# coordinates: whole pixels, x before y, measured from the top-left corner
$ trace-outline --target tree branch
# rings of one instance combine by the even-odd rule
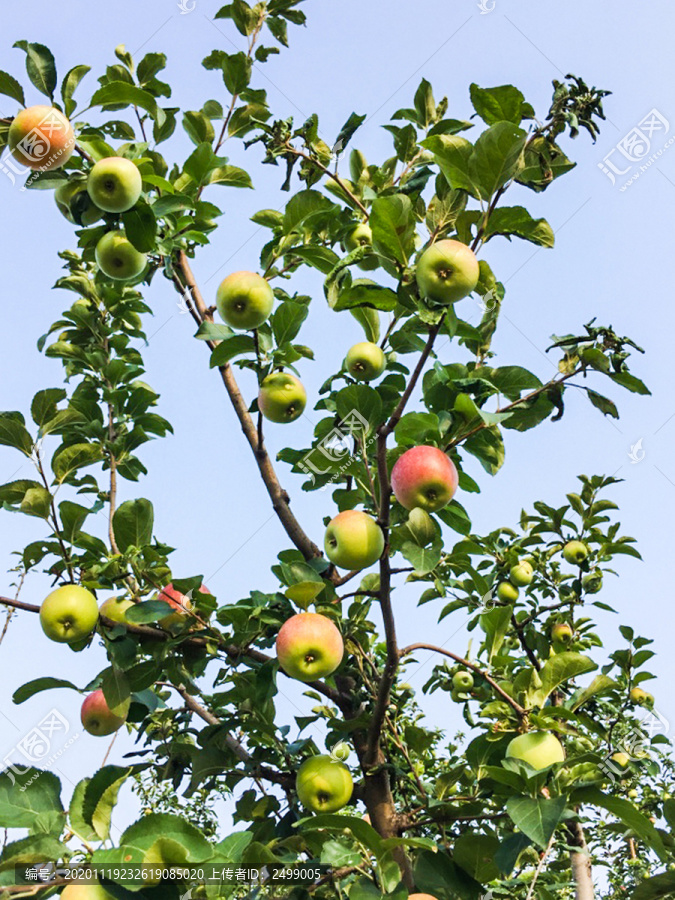
[[[425,365],[432,351],[435,340],[442,326],[445,317],[443,317],[440,322],[433,326],[430,330],[428,339],[410,379],[398,404],[388,423],[381,429],[386,436],[392,433],[397,424],[401,418],[412,393],[413,392]]]
[[[577,820],[567,825],[571,846],[577,848],[570,853],[570,860],[573,878],[575,885],[575,900],[594,900],[594,887],[592,877],[592,868],[591,857],[586,842],[581,823]]]

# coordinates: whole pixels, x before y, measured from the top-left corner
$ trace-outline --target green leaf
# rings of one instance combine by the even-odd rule
[[[510,626],[512,610],[510,606],[500,606],[489,610],[480,615],[479,621],[481,629],[485,632],[487,638],[486,643],[486,647],[490,661],[494,655],[499,652]]]
[[[369,223],[372,230],[373,240],[373,246],[375,250],[405,266],[414,250],[415,220],[414,212],[410,198],[402,193],[384,197],[379,197],[373,201]]]
[[[434,570],[440,561],[442,550],[442,543],[440,540],[427,547],[421,547],[417,544],[411,541],[404,542],[401,548],[401,552],[405,559],[409,561],[417,574],[426,574]]]
[[[121,787],[131,772],[130,767],[124,767],[109,765],[102,768],[92,777],[86,786],[82,806],[82,820],[94,830],[100,840],[105,840],[109,837],[112,814]]]
[[[362,862],[361,854],[348,845],[336,840],[328,840],[322,845],[320,860],[322,864],[336,867],[357,866]]]
[[[187,111],[184,115],[182,123],[184,129],[192,141],[197,145],[203,142],[212,143],[215,137],[215,133],[213,125],[210,119],[202,111]]]
[[[57,411],[57,404],[66,398],[67,394],[65,390],[61,388],[52,388],[39,391],[34,397],[31,406],[31,415],[34,421],[38,426],[42,426],[56,415]]]
[[[152,504],[148,499],[140,498],[122,503],[115,512],[112,523],[117,544],[123,554],[131,547],[145,547],[151,543],[154,524],[154,509]]]
[[[438,417],[435,413],[423,412],[412,412],[404,414],[395,427],[394,433],[397,444],[404,446],[414,446],[418,444],[432,443],[440,438],[439,421]]]
[[[49,518],[51,508],[52,496],[48,490],[43,486],[39,486],[27,490],[20,504],[20,509],[23,513],[45,519]]]
[[[101,685],[106,702],[111,712],[115,715],[124,718],[127,714],[129,709],[131,692],[124,672],[117,668],[113,665],[105,670],[103,674]]]
[[[505,454],[503,441],[500,430],[495,426],[485,428],[464,440],[463,445],[466,451],[474,455],[489,474],[494,475],[501,467],[504,461]]]
[[[438,900],[458,900],[478,900],[482,893],[482,887],[462,869],[455,865],[445,852],[440,851],[435,853],[424,849],[419,855],[415,864],[414,877],[416,886],[419,890],[430,894]]]
[[[122,214],[122,220],[127,238],[138,251],[145,253],[153,251],[156,245],[157,229],[157,221],[152,207],[144,199],[139,199],[133,208]]]
[[[14,692],[12,699],[15,704],[21,704],[36,694],[42,691],[59,688],[66,688],[79,691],[76,685],[69,681],[51,677],[42,677],[33,680],[23,685]]]
[[[650,391],[642,381],[633,375],[627,372],[619,372],[610,375],[610,378],[616,383],[632,392],[644,395],[651,395]]]
[[[178,815],[159,813],[152,813],[145,816],[125,830],[119,839],[119,850],[124,859],[131,855],[130,864],[138,864],[147,859],[152,859],[154,864],[160,866],[183,865],[202,862],[211,858],[213,851],[210,843],[196,826]]]
[[[285,208],[283,220],[283,230],[286,235],[294,231],[300,230],[300,226],[305,224],[314,217],[320,217],[335,208],[334,204],[318,191],[310,190],[304,190],[297,193],[290,199]]]
[[[54,773],[31,768],[18,775],[10,768],[0,774],[0,828],[29,828],[32,833],[58,831],[63,824],[64,814],[60,798],[61,790],[61,782]]]
[[[432,124],[436,113],[436,105],[434,99],[431,85],[427,80],[423,78],[414,96],[414,105],[417,115],[418,124],[425,130]]]
[[[224,82],[229,92],[234,95],[239,94],[247,87],[250,81],[252,68],[252,60],[243,51],[235,54],[225,55],[222,60],[221,66],[223,75]]]
[[[359,279],[350,286],[340,292],[333,309],[339,311],[361,307],[367,307],[387,312],[393,311],[399,302],[396,293],[389,288],[383,287],[369,280]]]
[[[630,895],[630,900],[660,900],[660,898],[671,898],[675,893],[675,872],[671,871],[667,871],[646,879],[639,883]]]
[[[605,674],[598,674],[589,685],[575,693],[570,702],[569,708],[574,712],[578,709],[591,698],[601,693],[605,693],[610,690],[617,688],[619,684]]]
[[[17,480],[0,486],[0,504],[6,503],[10,505],[14,505],[21,504],[28,491],[38,489],[43,486],[37,482],[30,480]]]
[[[57,482],[62,483],[77,469],[91,465],[98,462],[104,457],[99,445],[81,443],[59,448],[52,457],[51,466]]]
[[[66,116],[70,117],[77,105],[72,98],[75,91],[82,80],[86,75],[90,71],[91,67],[86,65],[79,65],[72,68],[66,75],[63,80],[61,88],[61,94],[64,104],[64,109]]]
[[[576,652],[561,652],[548,659],[540,671],[542,686],[531,693],[530,699],[531,705],[543,706],[549,695],[560,685],[579,675],[584,674],[597,669],[597,664],[588,657]]]
[[[13,447],[19,450],[27,456],[31,455],[33,447],[33,441],[29,433],[25,427],[23,416],[17,412],[2,412],[0,415],[0,445],[4,445]]]
[[[51,51],[44,45],[37,43],[31,43],[21,40],[14,43],[13,47],[21,49],[26,53],[26,67],[29,78],[38,91],[53,99],[57,81],[56,65]]]
[[[638,811],[632,803],[615,796],[606,794],[596,788],[587,787],[578,789],[570,798],[570,802],[588,804],[604,808],[618,818],[621,822],[635,833],[637,837],[650,847],[662,862],[669,858],[658,831],[645,815]]]
[[[350,310],[351,314],[361,326],[363,328],[366,340],[376,343],[380,340],[380,319],[377,311],[369,307],[355,307]]]
[[[69,849],[53,834],[43,834],[38,836],[34,835],[6,844],[3,848],[0,864],[0,871],[5,871],[19,867],[27,867],[37,863],[43,863],[47,861],[61,861]]]
[[[564,812],[567,801],[565,795],[551,799],[534,799],[527,797],[511,797],[507,799],[506,807],[509,816],[519,830],[541,848],[546,848],[549,841]]]
[[[84,818],[83,811],[84,800],[86,789],[91,779],[89,778],[83,778],[75,787],[71,800],[68,813],[69,824],[72,830],[82,839],[89,842],[98,840],[98,835],[91,825],[86,822]]]
[[[171,608],[169,604],[162,600],[151,600],[137,603],[126,611],[125,615],[129,622],[135,624],[146,624],[156,622],[170,614]]]
[[[593,406],[601,411],[604,415],[608,415],[616,419],[619,419],[619,414],[616,404],[608,398],[590,389],[586,389],[586,393],[589,400]]]
[[[289,252],[290,256],[297,257],[327,275],[332,271],[340,259],[336,253],[329,248],[325,247],[309,245],[301,247],[293,247]]]
[[[556,144],[545,137],[540,137],[534,139],[527,147],[524,154],[523,167],[519,170],[516,181],[526,186],[536,192],[540,192],[546,189],[552,181],[574,168],[576,164],[570,161],[560,148]]]
[[[543,385],[539,378],[528,370],[518,366],[504,366],[490,370],[489,375],[483,375],[483,370],[480,370],[481,377],[485,377],[503,394],[512,401],[520,398],[523,391],[531,391],[539,388]]]
[[[494,861],[494,856],[500,845],[499,840],[493,836],[467,833],[460,836],[455,842],[453,850],[453,861],[478,882],[487,883],[499,877],[500,871]]]
[[[114,81],[98,89],[94,94],[91,100],[91,105],[103,107],[113,105],[134,106],[145,110],[158,124],[163,124],[166,117],[163,111],[157,105],[155,98],[147,91],[137,86],[120,81]]]
[[[486,89],[481,88],[473,82],[470,87],[470,96],[473,107],[484,122],[489,126],[501,121],[506,121],[519,125],[523,116],[523,108],[524,96],[518,89],[511,85],[504,85]]]
[[[480,197],[480,191],[470,167],[470,162],[474,147],[467,139],[453,135],[433,135],[420,142],[422,146],[429,150],[433,155],[435,160],[452,189],[466,191],[475,197]]]
[[[493,236],[498,235],[508,236],[513,235],[538,245],[550,248],[554,246],[555,236],[552,228],[545,219],[534,219],[524,207],[516,206],[514,207],[497,207],[489,217],[485,232],[486,240]]]
[[[334,146],[335,153],[343,153],[351,139],[357,130],[363,123],[367,117],[366,115],[359,115],[352,111],[349,117],[340,130]]]
[[[208,184],[221,184],[225,186],[244,188],[254,188],[249,173],[243,169],[232,165],[223,165],[215,168],[209,173]]]
[[[470,161],[470,170],[473,178],[479,188],[481,199],[488,200],[516,174],[519,162],[527,137],[523,130],[508,122],[498,122],[482,133],[477,140]]]
[[[379,856],[382,851],[382,839],[376,830],[369,824],[362,819],[350,816],[331,814],[320,814],[308,818],[302,819],[299,824],[303,831],[324,830],[339,834],[345,829],[349,830],[360,843]]]
[[[362,433],[367,430],[373,430],[382,423],[383,415],[382,400],[377,391],[366,385],[351,385],[338,392],[335,396],[336,411],[342,422],[345,429],[354,434]]]
[[[25,106],[25,98],[23,88],[17,80],[12,76],[4,71],[0,71],[0,94],[8,96]]]
[[[59,504],[59,514],[62,525],[62,534],[65,540],[71,543],[76,539],[86,518],[92,511],[74,502],[65,500]]]
[[[224,366],[232,359],[237,356],[246,353],[251,353],[255,352],[255,343],[252,335],[242,334],[236,334],[226,340],[223,340],[213,351],[210,358],[210,367]]]
[[[298,334],[309,312],[309,307],[304,304],[289,300],[282,303],[271,316],[270,321],[276,342],[278,346],[293,341]]]

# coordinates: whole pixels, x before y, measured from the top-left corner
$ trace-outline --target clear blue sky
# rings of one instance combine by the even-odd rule
[[[675,401],[672,390],[672,241],[675,198],[675,148],[666,153],[624,193],[597,166],[619,140],[655,108],[675,128],[672,3],[661,0],[640,6],[569,1],[562,7],[515,0],[486,0],[492,11],[482,15],[475,2],[350,0],[330,4],[307,0],[308,28],[291,28],[291,47],[254,74],[253,86],[266,88],[276,117],[319,115],[321,134],[331,143],[353,109],[370,117],[354,141],[373,162],[390,155],[390,138],[380,127],[397,108],[409,105],[422,75],[432,82],[437,99],[447,93],[452,117],[469,117],[468,85],[516,84],[541,115],[549,108],[551,80],[572,72],[615,93],[606,102],[607,122],[596,146],[585,136],[563,145],[579,167],[540,197],[523,190],[510,201],[525,203],[534,215],[545,215],[558,235],[555,251],[495,239],[484,253],[507,288],[504,318],[493,347],[498,365],[519,364],[549,378],[554,365],[543,353],[551,334],[576,331],[594,316],[646,347],[646,357],[632,360],[635,373],[652,387],[651,399],[612,390],[622,413],[618,424],[603,418],[580,392],[568,392],[565,418],[525,434],[506,432],[506,464],[494,480],[470,463],[469,471],[480,479],[484,493],[463,498],[477,532],[515,523],[521,509],[540,497],[559,506],[580,472],[614,474],[627,480],[610,495],[620,504],[624,531],[637,537],[645,562],[618,560],[619,579],[608,578],[602,599],[618,608],[620,616],[599,615],[603,637],[613,644],[619,619],[656,641],[657,707],[675,722],[675,701],[666,686],[674,677],[671,598],[672,511],[675,500]],[[146,495],[155,504],[157,537],[174,546],[173,572],[185,576],[200,572],[221,602],[240,599],[252,588],[274,589],[269,567],[285,542],[216,374],[210,371],[204,345],[192,339],[193,323],[180,313],[172,286],[158,277],[147,295],[155,316],[148,324],[147,381],[162,394],[159,411],[173,422],[176,436],[145,447],[141,454],[151,473],[138,486],[123,484],[123,499]],[[94,67],[78,93],[83,99],[121,42],[138,58],[148,51],[166,51],[175,105],[198,110],[207,98],[225,100],[219,77],[200,68],[206,53],[244,41],[228,23],[210,21],[221,3],[196,0],[195,11],[182,16],[174,0],[117,0],[114,4],[37,0],[29,7],[10,3],[3,11],[0,67],[27,83],[21,51],[10,49],[16,39],[44,42],[54,51],[61,75],[80,62]],[[35,391],[61,383],[61,365],[38,354],[35,342],[72,298],[50,289],[60,272],[57,250],[74,245],[72,230],[46,192],[21,192],[0,173],[2,300],[0,307],[0,408],[28,410]],[[0,649],[0,759],[55,706],[77,729],[80,699],[70,692],[43,694],[16,708],[10,696],[21,683],[41,675],[60,676],[84,684],[106,664],[100,646],[80,656],[43,638],[35,615],[18,615]],[[260,147],[245,152],[239,143],[230,149],[231,160],[251,170],[256,192],[212,188],[212,199],[228,210],[210,248],[200,253],[194,268],[208,300],[221,279],[232,270],[254,268],[266,234],[248,220],[256,209],[281,207],[283,170],[260,166]],[[357,323],[326,310],[318,272],[295,276],[292,286],[317,298],[302,341],[315,346],[317,361],[301,366],[310,397],[360,335]],[[431,604],[416,610],[414,590],[396,594],[395,611],[407,640],[443,637],[456,652],[467,650],[461,621],[450,618],[438,629]],[[57,764],[69,799],[72,784],[101,764],[108,742],[83,735]],[[280,470],[293,495],[293,508],[316,540],[322,535],[322,517],[335,513],[328,494],[301,494],[300,479]],[[39,521],[3,513],[0,519],[0,560],[5,570],[13,565],[12,551],[41,536]],[[273,453],[289,442],[305,447],[315,419],[310,411],[295,427],[268,429],[268,445]],[[463,724],[455,707],[437,695],[429,705],[431,720],[453,732]],[[0,483],[31,474],[12,451],[0,447]],[[39,604],[49,588],[44,577],[30,576],[21,599]],[[190,149],[188,139],[182,136],[162,148],[180,161]],[[115,824],[123,827],[133,814],[133,802],[125,796]],[[133,741],[125,736],[117,741],[109,761],[119,762]],[[627,453],[641,438],[646,456],[633,465]],[[460,314],[476,322],[481,310],[468,299]],[[12,100],[0,96],[0,110],[4,116],[17,112]],[[287,698],[307,709],[285,679],[281,686]],[[432,668],[428,665],[408,678],[419,687]],[[0,593],[12,595],[9,574],[0,585]],[[28,103],[43,102],[29,86]],[[244,389],[251,397],[251,378],[241,378]]]

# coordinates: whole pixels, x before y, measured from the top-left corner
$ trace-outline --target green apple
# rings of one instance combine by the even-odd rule
[[[47,637],[54,641],[62,643],[71,643],[81,641],[93,632],[98,620],[99,611],[96,599],[92,593],[79,585],[67,584],[51,592],[43,601],[40,611],[40,622],[43,630]]]
[[[384,353],[378,345],[372,342],[365,341],[356,344],[350,348],[346,356],[346,366],[350,375],[360,381],[369,382],[380,377],[386,368],[386,358]]]
[[[309,810],[319,813],[334,813],[348,804],[353,791],[353,782],[349,769],[341,762],[328,755],[318,755],[305,760],[298,769],[296,781],[296,789],[299,800]]]
[[[588,550],[585,544],[577,540],[567,542],[563,549],[563,558],[569,563],[575,565],[581,565],[586,559],[588,554]]]
[[[137,250],[121,231],[111,231],[102,236],[96,245],[95,252],[96,261],[101,271],[108,277],[114,280],[127,281],[138,278],[144,270],[147,264],[147,258],[145,254]]]
[[[636,789],[633,789],[629,790],[627,795],[629,799],[637,799],[638,795],[638,791]]]
[[[339,630],[329,618],[317,613],[304,612],[293,616],[284,623],[276,638],[276,651],[280,666],[286,674],[293,678],[306,683],[331,675],[339,666],[344,654],[344,644]]]
[[[603,572],[599,569],[594,569],[593,571],[583,576],[582,581],[582,586],[586,593],[591,594],[597,593],[601,590],[603,583]]]
[[[519,587],[529,585],[533,579],[533,567],[528,561],[524,560],[511,567],[509,577],[512,583],[513,584]]]
[[[574,638],[573,630],[569,624],[560,622],[554,624],[551,629],[551,638],[553,642],[565,645],[570,644]]]
[[[22,165],[36,171],[51,171],[64,165],[72,155],[75,148],[75,135],[71,124],[64,114],[52,106],[36,105],[20,111],[11,123],[7,136],[7,142],[11,155]]]
[[[94,205],[87,191],[85,182],[79,181],[65,181],[57,187],[54,193],[54,199],[59,210],[66,219],[72,223],[86,227],[90,226],[101,219],[104,212]]]
[[[616,763],[616,765],[623,769],[629,765],[630,761],[630,757],[624,752],[617,752],[611,755],[612,761]]]
[[[345,510],[332,519],[325,532],[324,548],[328,559],[338,567],[349,570],[360,570],[373,565],[383,554],[385,542],[382,530],[375,520],[361,510]]]
[[[372,230],[367,224],[361,223],[351,230],[346,237],[344,242],[345,248],[349,253],[360,247],[367,247],[372,249]],[[379,261],[376,255],[372,254],[365,257],[358,265],[363,271],[371,271],[379,267]]]
[[[331,756],[339,761],[344,762],[349,758],[351,751],[349,744],[344,741],[340,741],[331,749]]]
[[[140,198],[142,190],[142,177],[138,168],[131,160],[120,157],[107,157],[97,162],[90,171],[87,183],[87,190],[91,199],[96,206],[108,213],[122,213],[132,208]]]
[[[216,303],[220,317],[232,328],[240,330],[250,330],[258,328],[268,319],[274,305],[274,293],[268,281],[258,274],[246,271],[241,271],[229,275],[222,282],[217,290]]]
[[[564,750],[559,740],[552,733],[532,731],[518,736],[512,739],[507,748],[506,757],[524,761],[537,770],[543,770],[555,763],[564,761]]]
[[[61,900],[114,900],[111,894],[106,891],[100,884],[76,884],[72,883],[67,885],[61,893]]]
[[[417,263],[416,276],[417,284],[423,297],[442,305],[450,305],[466,297],[476,288],[479,278],[479,263],[473,251],[465,244],[457,240],[447,239],[436,242],[423,252]]]
[[[262,381],[258,396],[258,406],[263,416],[270,421],[281,424],[293,422],[301,416],[306,406],[307,398],[305,388],[297,377],[289,373],[277,372],[269,375]]]
[[[470,691],[474,685],[474,679],[472,674],[468,671],[464,670],[460,670],[453,675],[452,682],[453,688],[458,691]]]
[[[391,474],[391,486],[397,501],[405,508],[411,510],[418,507],[430,513],[438,511],[449,504],[457,490],[458,482],[458,473],[452,460],[439,447],[420,445],[411,448],[403,453],[394,465]]]
[[[630,692],[630,698],[633,703],[644,706],[652,707],[654,703],[654,699],[653,695],[639,687],[633,687]]]
[[[100,615],[116,623],[125,624],[129,624],[126,615],[127,610],[136,605],[135,602],[127,597],[113,597],[107,599],[100,607],[99,611]]]
[[[84,729],[90,734],[96,736],[107,736],[118,730],[126,720],[126,716],[122,717],[115,715],[110,709],[102,690],[99,689],[88,695],[83,702],[81,710],[81,719]]]
[[[515,602],[519,596],[519,589],[509,581],[504,581],[499,583],[496,593],[499,600],[505,603]]]

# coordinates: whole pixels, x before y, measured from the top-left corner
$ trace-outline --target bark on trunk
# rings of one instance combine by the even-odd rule
[[[577,821],[568,826],[571,846],[575,847],[570,856],[571,867],[575,888],[575,900],[594,900],[594,889],[592,877],[592,864],[581,823]]]

